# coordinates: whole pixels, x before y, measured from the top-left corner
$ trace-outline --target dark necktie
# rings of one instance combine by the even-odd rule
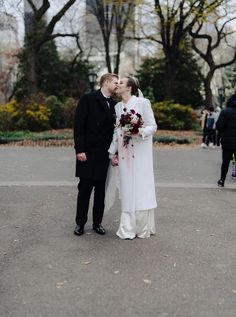
[[[107,103],[109,109],[110,109],[110,105],[111,99],[110,97],[108,98],[105,97],[105,99]]]

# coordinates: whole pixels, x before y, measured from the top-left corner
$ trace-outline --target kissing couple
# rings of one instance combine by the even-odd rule
[[[84,228],[87,221],[89,205],[91,194],[94,188],[94,198],[92,212],[93,229],[97,234],[104,235],[106,232],[102,224],[104,209],[108,210],[113,205],[115,198],[115,190],[118,185],[121,204],[121,213],[119,227],[116,234],[122,239],[147,238],[155,233],[155,220],[154,213],[157,206],[155,188],[153,165],[153,146],[152,137],[157,128],[150,101],[142,96],[137,80],[129,76],[119,79],[117,74],[105,73],[100,80],[100,89],[85,95],[80,99],[76,109],[74,125],[74,140],[76,155],[76,177],[79,177],[77,202],[75,235],[80,236],[84,234]],[[119,96],[122,100],[117,103],[113,97],[115,95]]]

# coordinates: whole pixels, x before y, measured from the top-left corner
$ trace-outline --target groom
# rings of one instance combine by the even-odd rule
[[[82,97],[78,104],[75,115],[74,128],[74,145],[76,153],[76,177],[80,178],[78,186],[76,221],[76,226],[74,230],[74,234],[79,236],[84,234],[84,227],[87,221],[88,210],[91,193],[94,187],[93,218],[93,229],[97,234],[105,235],[105,230],[101,224],[102,223],[104,208],[105,184],[109,161],[109,156],[108,149],[112,140],[115,120],[115,112],[114,107],[116,103],[111,97],[116,91],[118,87],[118,76],[115,74],[107,73],[102,76],[100,80],[100,89]]]

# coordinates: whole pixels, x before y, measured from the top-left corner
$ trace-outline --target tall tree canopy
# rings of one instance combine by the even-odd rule
[[[25,66],[25,71],[26,77],[28,84],[27,88],[28,90],[28,95],[34,94],[39,91],[39,83],[37,80],[37,66],[39,57],[39,53],[42,46],[47,42],[51,41],[57,37],[65,37],[70,36],[75,37],[78,42],[79,34],[71,34],[53,33],[56,25],[70,8],[78,0],[68,0],[51,19],[52,20],[46,22],[45,15],[50,7],[50,3],[49,0],[42,0],[42,4],[37,8],[33,0],[26,0],[30,6],[32,10],[32,14],[30,22],[25,37],[25,44],[24,49],[25,59],[27,62]],[[45,25],[45,27],[41,26]]]
[[[228,0],[213,0],[209,1],[203,0],[169,0],[167,1],[155,0],[154,3],[156,15],[158,19],[157,26],[157,34],[145,35],[146,39],[150,39],[161,45],[164,55],[167,75],[164,86],[165,86],[165,99],[174,99],[174,88],[178,73],[177,70],[177,61],[181,61],[181,47],[183,43],[183,40],[189,32],[189,29],[195,25],[197,21],[203,19],[210,14],[223,3]]]
[[[231,18],[227,19],[221,24],[219,20],[219,17],[215,17],[214,21],[210,23],[211,27],[211,33],[204,28],[205,24],[203,21],[199,21],[195,27],[190,28],[189,32],[192,37],[192,45],[195,52],[204,60],[208,67],[207,73],[203,74],[204,79],[205,97],[205,105],[209,107],[213,105],[211,84],[214,74],[217,69],[223,68],[232,64],[236,61],[236,47],[231,47],[231,51],[226,49],[230,47],[230,38],[234,32],[231,28],[227,28],[227,24],[236,18]],[[224,54],[219,53],[220,47],[224,49]]]
[[[200,74],[200,70],[198,65],[192,54],[191,49],[187,50],[188,45],[185,44],[179,54],[178,60],[176,60],[176,66],[175,64],[176,74],[173,88],[173,101],[185,105],[189,105],[196,108],[202,105],[203,101],[201,94],[202,78]],[[137,74],[144,94],[145,96],[149,96],[153,101],[161,101],[166,99],[165,90],[165,83],[169,80],[167,70],[166,58],[147,58],[141,66]]]

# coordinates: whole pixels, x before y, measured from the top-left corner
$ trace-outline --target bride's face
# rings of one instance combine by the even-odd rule
[[[131,87],[129,86],[127,86],[128,78],[123,78],[119,80],[117,92],[115,92],[119,95],[123,95],[123,94],[131,91]]]

